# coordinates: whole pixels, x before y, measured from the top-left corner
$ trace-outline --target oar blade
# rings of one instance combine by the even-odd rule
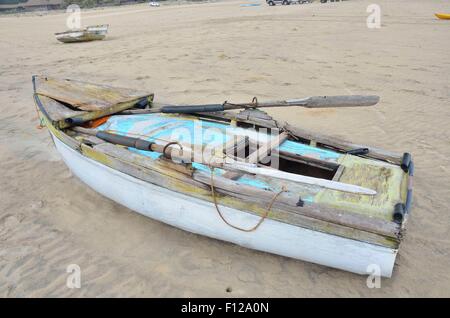
[[[381,97],[374,95],[343,95],[341,96],[316,96],[310,97],[306,99],[295,100],[291,100],[285,101],[290,105],[294,106],[296,105],[309,108],[321,108],[344,107],[355,107],[372,106],[378,103]]]

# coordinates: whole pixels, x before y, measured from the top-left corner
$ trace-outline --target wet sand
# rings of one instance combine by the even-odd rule
[[[366,26],[366,8],[371,1],[354,1],[340,3],[268,7],[265,3],[258,7],[240,7],[246,1],[155,7],[142,5],[86,11],[82,16],[82,25],[110,23],[110,33],[104,41],[64,45],[54,40],[53,33],[65,30],[65,14],[0,16],[0,297],[157,296],[271,296],[275,297],[358,296],[450,296],[450,133],[447,127],[450,120],[450,22],[436,19],[433,14],[449,8],[450,1],[378,1],[382,10],[382,28],[369,30]],[[270,112],[272,116],[316,131],[399,152],[410,151],[416,164],[413,210],[392,278],[382,280],[380,289],[367,289],[365,277],[317,265],[251,250],[186,232],[139,215],[93,192],[70,173],[54,148],[46,129],[37,129],[38,122],[32,98],[31,74],[44,74],[153,91],[159,101],[175,103],[243,102],[257,95],[260,100],[296,98],[312,95],[355,94],[379,94],[382,100],[376,107],[333,110],[277,109]],[[78,263],[82,272],[81,289],[66,288],[66,266]]]

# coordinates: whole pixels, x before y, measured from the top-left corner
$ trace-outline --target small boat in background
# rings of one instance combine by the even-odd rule
[[[100,40],[104,39],[108,31],[108,24],[104,24],[106,25],[101,25],[89,26],[83,29],[76,30],[72,30],[59,33],[55,33],[56,39],[61,42],[65,43],[84,42],[91,41]]]
[[[438,13],[436,13],[435,16],[440,19],[450,20],[450,14]]]

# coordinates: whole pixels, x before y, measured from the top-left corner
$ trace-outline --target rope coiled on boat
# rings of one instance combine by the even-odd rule
[[[45,127],[46,126],[42,117],[41,119],[41,116],[40,116],[38,107],[35,102],[35,107],[37,115],[37,119],[39,120],[39,125],[35,127],[38,129],[41,129]]]
[[[257,97],[253,97],[251,103],[242,104],[238,104],[227,102],[229,101],[224,101],[222,104],[222,106],[233,106],[242,108],[243,107],[245,109],[254,109],[258,107],[258,102]]]

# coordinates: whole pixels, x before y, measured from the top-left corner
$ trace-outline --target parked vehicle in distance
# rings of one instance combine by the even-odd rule
[[[159,2],[154,1],[150,1],[149,4],[150,6],[155,7],[159,7],[160,6]]]
[[[271,6],[274,6],[278,4],[284,5],[299,4],[309,3],[312,1],[310,0],[266,0],[266,3]]]

